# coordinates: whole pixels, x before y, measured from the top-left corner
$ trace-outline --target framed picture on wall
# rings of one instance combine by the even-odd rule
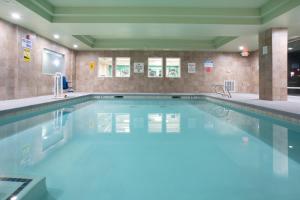
[[[188,63],[188,73],[196,73],[196,63]]]
[[[134,63],[134,73],[144,73],[144,63]]]

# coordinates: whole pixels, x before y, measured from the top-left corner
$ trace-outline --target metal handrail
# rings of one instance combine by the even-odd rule
[[[211,86],[213,87],[213,89],[216,94],[219,94],[224,97],[232,98],[232,96],[229,90],[224,85],[218,84],[220,85],[216,84]],[[217,88],[221,89],[221,92],[217,90],[219,89]]]

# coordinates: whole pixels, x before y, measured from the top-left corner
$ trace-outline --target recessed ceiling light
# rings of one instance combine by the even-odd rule
[[[52,36],[56,39],[59,39],[61,37],[57,34],[55,34]]]
[[[78,45],[76,44],[73,45],[74,48],[78,48]]]
[[[16,20],[17,20],[21,19],[21,15],[18,13],[14,13],[16,12],[12,13],[11,12],[11,17]]]
[[[245,49],[243,48],[245,47],[241,46],[240,45],[239,50],[243,51]]]
[[[294,49],[291,47],[288,48],[289,52],[290,51]]]

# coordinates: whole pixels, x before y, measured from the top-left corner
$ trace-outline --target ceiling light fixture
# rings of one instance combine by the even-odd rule
[[[59,39],[61,37],[57,34],[55,34],[52,36],[56,39]]]
[[[19,13],[13,12],[12,14],[11,12],[11,17],[16,20],[17,20],[21,19],[21,15]]]
[[[78,45],[76,44],[73,45],[74,48],[78,48]]]
[[[240,51],[243,51],[244,49],[243,45],[242,47],[241,45],[239,48]]]
[[[288,48],[289,52],[290,51],[294,49],[291,47]]]

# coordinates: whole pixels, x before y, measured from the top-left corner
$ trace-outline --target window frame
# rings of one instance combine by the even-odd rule
[[[130,78],[131,76],[131,57],[116,57],[115,60],[115,77],[118,78]],[[117,76],[118,59],[129,59],[129,64],[128,68],[129,66],[129,71],[128,76]]]
[[[165,74],[166,78],[176,79],[181,78],[181,58],[179,57],[167,57],[166,59],[165,66],[166,64],[165,69]],[[168,68],[169,67],[174,67],[176,66],[168,66],[168,59],[178,59],[179,61],[179,65],[178,67],[179,71],[178,76],[175,77],[169,76],[167,72]]]
[[[164,70],[163,61],[163,57],[148,57],[147,76],[149,78],[163,78],[164,76]],[[155,67],[154,66],[150,66],[150,60],[152,59],[160,59],[161,61],[161,66],[157,66],[159,65],[155,66],[158,68],[161,67],[161,76],[150,76],[150,75],[149,71],[151,67]]]
[[[114,68],[113,61],[113,57],[98,57],[98,63],[97,67],[98,67],[97,73],[97,77],[100,78],[110,78],[114,77]],[[108,58],[112,60],[111,61],[112,71],[111,76],[101,76],[99,75],[100,65],[99,67],[100,63],[100,60],[101,58],[106,59]]]

